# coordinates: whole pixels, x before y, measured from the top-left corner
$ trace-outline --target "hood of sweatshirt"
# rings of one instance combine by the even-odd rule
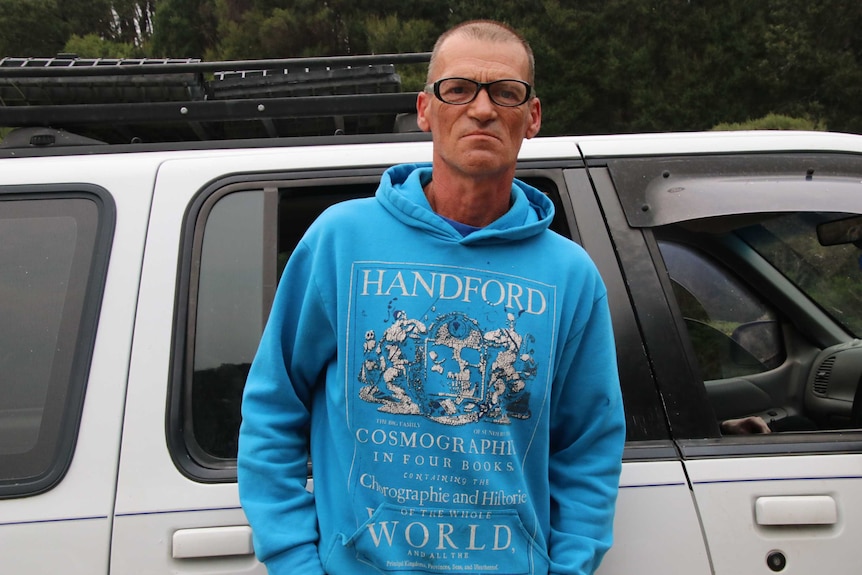
[[[405,164],[389,168],[383,175],[375,197],[393,216],[407,225],[424,231],[442,240],[466,244],[492,244],[519,240],[539,234],[548,228],[554,216],[554,206],[549,198],[536,189],[518,180],[513,181],[511,196],[511,206],[508,212],[487,226],[464,237],[444,219],[433,211],[422,189],[432,178],[431,164]]]

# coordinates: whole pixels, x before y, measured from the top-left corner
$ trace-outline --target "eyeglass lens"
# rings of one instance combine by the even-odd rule
[[[448,78],[437,81],[437,95],[443,102],[457,105],[470,103],[477,95],[482,86],[486,87],[490,99],[498,105],[511,107],[521,105],[528,99],[529,91],[529,84],[515,80],[500,80],[492,82],[486,84],[463,78]]]

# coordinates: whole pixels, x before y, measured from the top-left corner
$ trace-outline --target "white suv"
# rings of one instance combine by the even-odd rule
[[[250,531],[237,497],[235,456],[241,392],[284,263],[310,221],[332,202],[372,194],[382,170],[395,163],[429,161],[432,143],[423,134],[341,136],[321,139],[219,140],[185,143],[59,145],[65,134],[35,131],[23,145],[0,145],[0,562],[4,573],[124,574],[131,573],[265,573],[253,554]],[[616,522],[616,540],[599,573],[721,574],[859,572],[855,546],[862,536],[862,346],[862,137],[836,134],[753,132],[539,138],[524,143],[517,175],[547,193],[557,207],[554,230],[582,244],[597,263],[609,289],[629,431]],[[770,425],[770,434],[731,434],[738,420],[755,417]],[[13,117],[0,107],[0,125]]]

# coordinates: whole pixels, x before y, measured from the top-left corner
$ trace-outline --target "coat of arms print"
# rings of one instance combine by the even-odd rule
[[[474,270],[426,269],[389,264],[357,269],[353,306],[357,305],[355,316],[371,324],[363,333],[362,357],[356,375],[360,384],[359,397],[366,402],[379,404],[378,411],[382,413],[419,416],[448,425],[461,425],[483,421],[509,425],[512,419],[530,419],[531,383],[537,376],[535,336],[521,327],[526,316],[548,317],[548,286],[525,285],[524,278],[500,277]]]

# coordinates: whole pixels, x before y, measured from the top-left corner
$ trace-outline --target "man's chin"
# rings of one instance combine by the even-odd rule
[[[460,163],[460,171],[466,175],[478,179],[500,176],[510,173],[511,164],[501,161],[501,155],[491,155],[488,157],[476,157],[464,158]]]
[[[501,141],[491,137],[476,137],[472,136],[462,140],[462,145],[458,147],[458,151],[461,156],[467,158],[471,157],[480,158],[497,158],[498,162],[502,158],[509,156],[506,147],[502,145]]]
[[[510,151],[501,146],[499,140],[493,140],[497,145],[480,145],[462,146],[456,149],[453,154],[445,154],[441,159],[455,170],[470,177],[483,178],[511,172],[517,159],[512,157]]]

